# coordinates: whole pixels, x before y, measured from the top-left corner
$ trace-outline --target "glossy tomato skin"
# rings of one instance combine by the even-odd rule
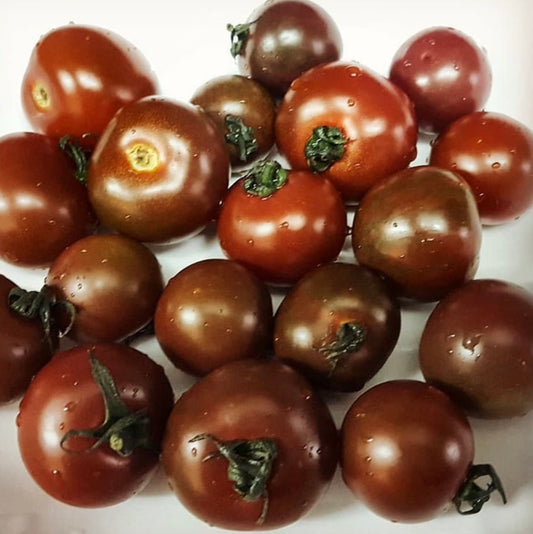
[[[253,79],[238,75],[223,75],[210,80],[196,90],[191,99],[192,103],[204,109],[217,125],[222,135],[225,139],[232,167],[237,168],[247,165],[265,156],[274,148],[274,123],[277,107],[275,101],[266,88]],[[231,124],[227,123],[233,119],[240,119],[244,127],[251,129],[255,147],[241,154],[239,149],[238,140],[232,141]]]
[[[103,223],[118,232],[143,242],[167,242],[185,238],[199,231],[216,215],[220,201],[228,186],[229,172],[229,160],[224,142],[215,126],[203,111],[191,104],[160,97],[146,97],[124,107],[111,120],[99,141],[92,156],[88,177],[88,193],[94,209]]]
[[[443,392],[423,382],[412,380],[394,380],[378,384],[356,399],[346,414],[341,427],[342,450],[341,455],[341,467],[343,480],[356,497],[377,514],[392,521],[410,523],[430,520],[446,510],[465,480],[474,456],[474,443],[472,430],[466,416]]]
[[[0,256],[3,260],[22,266],[42,267],[50,264],[55,257],[69,244],[95,231],[97,224],[94,212],[89,202],[85,187],[75,179],[72,163],[55,140],[48,136],[35,133],[20,132],[6,135],[0,138],[0,157],[2,164],[0,171],[0,195],[3,205],[0,215]]]
[[[124,345],[99,344],[95,345],[82,345],[56,353],[50,362],[35,377],[22,401],[17,419],[19,449],[26,468],[37,484],[48,494],[59,501],[78,507],[103,507],[119,503],[133,496],[144,488],[158,467],[158,451],[167,418],[173,404],[173,393],[169,382],[162,368],[142,352]],[[60,446],[61,439],[71,429],[91,429],[103,424],[105,412],[103,397],[91,374],[89,359],[90,351],[109,370],[121,399],[130,411],[146,410],[150,422],[149,431],[154,448],[137,448],[130,456],[120,456],[106,444],[88,452],[88,447],[95,441],[91,438],[73,438],[68,441],[68,452]]]
[[[412,105],[405,94],[385,78],[359,63],[342,60],[318,66],[306,72],[296,79],[281,101],[276,120],[276,141],[280,151],[294,169],[309,169],[310,165],[305,153],[305,147],[315,128],[325,126],[338,128],[346,140],[342,156],[320,175],[331,180],[347,202],[358,201],[371,186],[390,174],[406,167],[416,157],[417,125]]]
[[[457,119],[437,137],[432,146],[430,157],[430,164],[450,169],[459,174],[469,183],[475,195],[482,223],[486,225],[502,224],[518,218],[528,210],[533,203],[533,132],[523,124],[501,113],[479,111]]]
[[[522,416],[533,408],[533,333],[531,327],[533,316],[533,296],[522,287],[502,280],[478,279],[469,282],[452,292],[439,302],[429,317],[421,337],[419,351],[420,367],[426,380],[449,394],[469,415],[486,418],[498,418]]]
[[[270,345],[273,318],[272,301],[267,285],[239,263],[224,259],[208,259],[191,264],[169,280],[158,302],[154,319],[156,337],[164,352],[175,365],[186,372],[197,375],[203,375],[229,361],[262,356]]]
[[[144,245],[124,236],[109,234],[98,234],[77,241],[62,252],[51,265],[46,278],[46,284],[59,300],[68,301],[77,308],[74,323],[67,335],[78,342],[118,341],[134,333],[147,324],[152,318],[159,298],[163,289],[163,281],[160,266],[154,254]]]
[[[311,509],[327,489],[336,469],[338,457],[338,433],[327,407],[319,396],[299,373],[277,361],[252,359],[231,362],[213,371],[194,385],[177,401],[169,419],[163,443],[162,462],[171,487],[185,507],[192,513],[208,523],[218,527],[239,530],[272,529],[294,522]],[[264,503],[264,498],[247,502],[233,490],[233,484],[228,478],[228,463],[223,457],[205,458],[216,450],[211,440],[189,441],[197,436],[208,433],[223,441],[267,438],[275,441],[277,453],[266,487],[268,494],[268,508],[263,523],[258,523]]]
[[[295,282],[308,271],[337,257],[344,245],[346,234],[346,211],[340,195],[330,181],[306,171],[289,171],[287,183],[269,196],[262,197],[251,194],[245,190],[243,177],[233,184],[223,202],[217,221],[217,231],[221,247],[229,258],[242,263],[263,280],[269,283],[287,285]]]
[[[0,337],[2,341],[0,345],[0,405],[12,402],[19,398],[24,392],[35,374],[49,361],[57,344],[57,338],[52,337],[46,338],[41,322],[37,319],[26,319],[10,309],[8,299],[10,291],[18,286],[4,276],[0,274]]]
[[[157,81],[146,59],[135,46],[122,37],[103,28],[75,24],[70,24],[53,29],[43,36],[33,49],[22,83],[22,101],[25,114],[35,130],[57,138],[68,135],[81,139],[90,134],[84,141],[90,144],[100,135],[115,112],[127,103],[157,92]]]
[[[306,0],[277,0],[270,2],[264,2],[251,13],[246,23],[250,25],[249,34],[242,51],[236,56],[239,72],[243,75],[257,80],[270,90],[275,96],[282,96],[295,78],[310,68],[323,63],[338,60],[343,49],[342,38],[336,23],[325,10],[313,2]]]
[[[492,84],[492,73],[487,54],[471,37],[454,28],[437,26],[425,29],[414,35],[404,42],[393,57],[389,75],[390,79],[408,94],[415,107],[420,129],[425,132],[438,132],[458,118],[478,110],[482,109],[489,96]]]
[[[326,264],[308,273],[292,288],[282,301],[276,312],[274,334],[274,350],[276,357],[299,370],[318,386],[337,391],[355,391],[361,389],[368,380],[375,375],[385,362],[397,343],[401,325],[400,306],[390,290],[380,277],[365,267],[341,262]],[[343,325],[353,325],[363,329],[364,340],[355,346],[342,345],[340,331]],[[341,351],[335,365],[336,350]]]
[[[393,175],[378,184],[363,198],[353,222],[352,245],[356,259],[359,263],[379,272],[391,281],[401,297],[426,301],[438,300],[448,292],[474,277],[478,267],[482,230],[475,199],[466,181],[451,171],[431,166],[419,166],[409,168]]]

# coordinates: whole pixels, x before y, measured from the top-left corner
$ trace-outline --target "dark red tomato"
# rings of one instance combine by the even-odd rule
[[[520,286],[499,280],[480,279],[471,281],[451,293],[438,303],[427,321],[420,342],[419,356],[421,369],[426,381],[445,391],[470,415],[487,418],[497,418],[521,416],[533,409],[533,295]]]
[[[385,362],[395,346],[400,332],[400,306],[380,277],[364,267],[346,263],[329,263],[309,272],[290,290],[281,303],[275,316],[274,347],[276,357],[300,370],[313,382],[322,387],[339,391],[353,391],[361,389],[368,380],[375,375]]]
[[[0,257],[8,262],[25,266],[46,266],[69,244],[95,231],[97,223],[84,186],[75,179],[72,162],[59,146],[57,141],[47,136],[34,133],[13,133],[0,138],[0,239]]]
[[[52,30],[42,37],[33,49],[22,83],[22,101],[25,114],[35,130],[58,138],[68,134],[81,140],[85,135],[91,134],[86,141],[90,144],[100,135],[115,112],[127,103],[157,92],[157,81],[147,61],[134,45],[111,31],[96,27],[70,24]]]
[[[493,490],[499,491],[505,502],[505,495],[499,479],[490,465],[472,466],[474,454],[474,442],[472,430],[466,416],[443,392],[423,382],[412,380],[395,380],[378,384],[356,399],[346,414],[341,429],[342,442],[341,465],[343,480],[356,497],[378,515],[395,522],[419,522],[429,520],[444,512],[454,502],[460,513],[476,513],[486,501],[477,502],[469,492],[467,481],[473,482],[481,476],[491,475],[493,486],[477,495],[488,498]]]
[[[210,80],[196,90],[191,99],[192,103],[201,106],[215,122],[219,128],[225,140],[232,166],[237,167],[245,165],[264,157],[272,150],[274,143],[274,123],[276,111],[276,103],[266,88],[259,83],[252,79],[237,75],[224,75]]]
[[[216,214],[222,197],[227,190],[229,175],[229,160],[225,144],[216,127],[204,112],[191,104],[158,97],[146,97],[123,107],[111,121],[99,141],[91,158],[88,177],[89,197],[98,216],[105,225],[121,233],[145,242],[166,242],[186,237],[201,230]]]
[[[455,121],[435,139],[431,150],[430,163],[459,173],[470,185],[475,195],[482,223],[488,225],[493,225],[508,222],[519,217],[529,209],[533,203],[533,132],[519,122],[505,115],[499,113],[479,111],[465,116]]]
[[[277,284],[290,284],[295,282],[311,269],[335,259],[342,249],[346,235],[346,211],[341,198],[334,186],[330,182],[307,171],[286,171],[275,161],[263,161],[251,170],[248,175],[234,183],[224,200],[219,214],[217,231],[221,247],[228,257],[243,264],[265,281]]]
[[[11,291],[17,288],[16,284],[0,274],[0,337],[1,341],[0,346],[0,404],[9,403],[17,399],[23,394],[33,377],[49,360],[54,350],[57,346],[57,337],[52,336],[46,336],[41,322],[38,317],[31,319],[22,316],[11,308],[9,296]]]
[[[276,141],[279,149],[294,169],[310,169],[330,179],[339,190],[346,201],[358,201],[371,186],[390,174],[406,167],[416,157],[417,126],[412,106],[405,94],[389,81],[366,67],[355,62],[338,61],[312,68],[296,79],[280,104],[276,120]]]
[[[421,130],[427,132],[438,132],[457,118],[481,109],[487,100],[490,93],[492,82],[492,73],[486,52],[469,36],[456,29],[448,27],[433,27],[422,30],[407,40],[394,55],[390,70],[390,79],[408,94],[414,105]]]
[[[474,277],[478,267],[482,230],[474,197],[466,181],[451,171],[431,166],[419,166],[409,168],[394,174],[372,188],[361,202],[353,223],[352,244],[356,259],[361,264],[380,272],[392,282],[400,296],[425,301],[437,300],[453,289]]]
[[[260,356],[264,355],[270,343],[272,331],[272,300],[267,286],[247,269],[237,262],[223,259],[208,259],[191,264],[169,280],[158,303],[155,314],[154,323],[156,337],[164,352],[177,367],[191,374],[202,375],[229,361]]]
[[[324,9],[309,0],[275,0],[262,3],[249,16],[246,23],[228,27],[231,31],[232,44],[231,53],[236,58],[240,74],[257,80],[277,96],[282,96],[295,78],[310,68],[323,63],[338,60],[342,51],[342,39],[336,23]]]
[[[51,265],[46,278],[46,286],[61,300],[70,302],[76,309],[74,322],[68,336],[78,341],[118,341],[132,334],[144,326],[152,319],[159,298],[163,290],[163,281],[159,263],[153,253],[144,245],[124,236],[100,234],[81,239],[63,251]]]
[[[172,388],[162,368],[146,355],[126,345],[99,344],[80,346],[56,354],[48,364],[36,375],[22,401],[17,419],[19,450],[26,468],[36,483],[52,497],[62,502],[79,507],[101,507],[116,504],[130,498],[144,488],[158,467],[159,450],[166,422],[173,404]]]
[[[189,511],[211,525],[223,528],[245,530],[277,528],[296,521],[315,505],[328,487],[336,469],[338,457],[338,433],[327,406],[304,378],[291,368],[277,361],[250,359],[228,363],[202,378],[177,401],[168,421],[162,448],[162,462],[172,489]]]

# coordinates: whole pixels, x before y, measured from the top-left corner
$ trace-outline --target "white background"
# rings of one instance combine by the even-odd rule
[[[0,20],[0,135],[30,129],[21,111],[19,94],[21,81],[31,50],[41,34],[71,21],[102,26],[118,33],[135,44],[148,58],[159,79],[162,94],[186,101],[200,84],[217,75],[236,72],[230,53],[226,23],[243,23],[259,2],[242,0],[222,1],[197,0],[189,2],[150,0],[146,2],[52,0],[42,1],[14,0],[3,5]],[[470,35],[486,49],[493,69],[493,90],[485,109],[505,113],[533,128],[533,35],[529,0],[322,0],[321,4],[337,22],[344,39],[343,58],[357,60],[386,75],[393,54],[403,41],[422,28],[437,25],[452,26]],[[521,419],[501,421],[471,420],[476,437],[476,463],[493,463],[506,486],[509,503],[504,507],[496,495],[478,516],[462,517],[451,511],[428,523],[413,525],[392,524],[370,513],[349,494],[338,474],[325,498],[304,519],[282,530],[288,534],[308,533],[445,534],[530,534],[533,530],[533,413]],[[159,473],[142,494],[116,507],[91,510],[78,509],[56,502],[42,493],[25,472],[17,451],[15,422],[17,403],[0,408],[0,534],[139,534],[149,532],[160,534],[217,532],[189,514],[168,489],[163,474]],[[493,277],[513,281],[533,291],[533,212],[519,220],[497,228],[485,228],[478,277]],[[403,309],[401,338],[389,361],[368,386],[387,379],[403,377],[420,378],[417,366],[417,341],[432,305],[413,305]],[[223,256],[213,236],[205,233],[178,245],[156,250],[166,279],[197,259]],[[28,289],[40,289],[46,270],[19,269],[0,262],[0,272]],[[193,380],[169,366],[155,342],[146,340],[136,346],[164,364],[178,396]],[[355,393],[326,397],[339,424]],[[425,164],[429,146],[421,141],[416,164]],[[347,246],[340,258],[354,261]],[[274,296],[276,305],[282,296],[278,291]]]

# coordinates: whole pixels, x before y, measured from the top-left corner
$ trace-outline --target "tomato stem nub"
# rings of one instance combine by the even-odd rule
[[[468,515],[478,513],[486,502],[490,499],[491,494],[496,490],[502,498],[504,505],[507,501],[504,489],[500,479],[493,467],[489,464],[480,464],[471,466],[468,472],[466,480],[453,500],[457,510],[462,515]],[[481,477],[488,477],[490,481],[486,487],[484,488],[477,484],[476,480]],[[470,507],[464,508],[466,502]]]
[[[85,184],[87,183],[87,179],[89,152],[84,149],[75,141],[68,134],[60,138],[59,143],[60,148],[72,159],[75,165],[75,169],[74,174],[76,178],[80,183]]]
[[[206,439],[211,440],[217,446],[217,451],[204,457],[202,461],[206,461],[221,456],[228,460],[228,479],[234,482],[234,489],[246,501],[255,502],[263,498],[263,507],[256,524],[264,524],[268,510],[268,492],[266,486],[271,473],[274,460],[277,454],[277,448],[275,442],[268,438],[245,440],[236,439],[225,442],[219,440],[211,434],[204,433],[196,436],[189,440],[191,443]]]
[[[266,197],[271,195],[277,190],[284,186],[288,178],[288,171],[282,168],[278,162],[270,160],[263,160],[249,170],[243,179],[243,187],[247,193],[261,197]]]
[[[359,350],[366,339],[366,330],[358,323],[353,321],[351,322],[346,322],[340,325],[335,335],[335,340],[318,348],[318,352],[325,354],[326,358],[330,365],[332,373],[341,359],[346,356]]]
[[[311,136],[305,146],[304,153],[310,167],[313,172],[321,173],[328,169],[344,155],[344,147],[347,141],[342,132],[338,127],[324,126],[315,127]]]
[[[227,24],[226,29],[230,32],[231,46],[230,51],[233,58],[234,58],[242,53],[246,45],[249,35],[250,31],[250,27],[257,21],[255,19],[254,21],[247,23],[238,24],[234,26],[231,24]]]
[[[239,160],[245,163],[258,149],[258,144],[252,127],[246,125],[239,117],[232,115],[227,115],[225,119],[226,132],[225,136],[225,140],[237,148]]]

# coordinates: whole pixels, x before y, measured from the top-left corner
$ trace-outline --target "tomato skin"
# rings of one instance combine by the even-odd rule
[[[479,263],[482,229],[474,197],[466,181],[451,171],[431,166],[419,166],[409,168],[392,175],[372,188],[362,200],[353,222],[352,245],[356,259],[360,263],[383,274],[394,286],[401,297],[426,301],[438,300],[448,292],[474,277]]]
[[[299,370],[318,386],[339,391],[355,391],[361,389],[368,380],[375,375],[385,362],[395,346],[400,332],[400,306],[385,283],[376,274],[362,266],[340,262],[326,264],[308,273],[292,288],[282,301],[276,312],[274,334],[274,350],[276,357]],[[327,358],[333,351],[320,352],[338,340],[338,331],[342,324],[355,323],[364,329],[365,338],[360,347],[356,349],[345,350],[333,369]]]
[[[533,132],[520,122],[500,113],[479,111],[459,118],[438,136],[432,146],[430,157],[430,164],[450,169],[459,174],[469,183],[475,195],[482,223],[486,225],[495,225],[505,223],[518,218],[528,210],[533,203]]]
[[[343,480],[354,495],[375,513],[392,521],[409,523],[427,521],[442,513],[447,508],[465,480],[474,456],[474,445],[472,429],[465,415],[443,392],[425,383],[413,380],[394,380],[378,384],[356,399],[346,414],[341,427],[342,452],[341,465]]]
[[[390,174],[406,167],[416,157],[417,126],[413,108],[406,95],[386,79],[359,63],[342,60],[318,66],[306,72],[296,79],[285,95],[278,110],[276,121],[276,141],[279,149],[294,169],[310,169],[305,153],[305,147],[315,128],[322,126],[338,127],[347,140],[342,157],[320,174],[331,180],[347,202],[358,201],[371,186]]]
[[[109,369],[122,400],[131,412],[146,409],[150,420],[150,437],[157,447],[161,442],[166,420],[173,404],[173,392],[162,367],[142,353],[126,345],[99,344],[80,346],[57,353],[52,359],[35,377],[22,401],[17,419],[19,449],[26,468],[35,481],[44,491],[57,500],[77,507],[100,507],[113,505],[128,499],[146,486],[158,465],[158,451],[146,448],[136,449],[130,456],[122,457],[105,445],[91,451],[77,453],[67,452],[60,447],[60,440],[70,429],[97,428],[104,420],[104,404],[102,395],[91,374],[88,354],[91,350],[99,361]],[[92,443],[89,439],[75,438],[69,441],[70,449],[84,451]]]
[[[154,254],[144,245],[124,236],[109,234],[99,234],[79,240],[63,251],[51,265],[46,278],[46,285],[54,292],[58,299],[68,301],[76,307],[76,315],[72,328],[67,335],[77,341],[83,342],[104,341],[118,341],[134,333],[147,324],[152,318],[159,298],[163,290],[163,281],[160,266]]]
[[[190,388],[176,403],[168,421],[163,443],[162,462],[171,487],[185,507],[192,513],[208,523],[222,528],[249,530],[277,528],[297,520],[314,506],[329,485],[337,466],[338,454],[338,433],[327,407],[305,379],[291,368],[277,361],[253,359],[231,362],[213,371]],[[263,524],[257,524],[263,506],[263,499],[249,503],[236,493],[227,475],[228,462],[224,458],[203,459],[215,449],[209,440],[190,442],[193,437],[207,432],[221,440],[270,438],[276,442],[277,454],[267,486],[269,507]]]
[[[185,238],[201,230],[216,214],[221,200],[228,186],[229,174],[229,160],[224,142],[215,126],[204,112],[191,104],[160,97],[146,97],[123,107],[110,122],[98,143],[92,156],[88,176],[88,191],[91,202],[102,223],[118,232],[143,242],[167,242]]]
[[[208,259],[191,264],[169,280],[158,302],[154,319],[156,337],[164,352],[175,365],[186,372],[197,375],[203,375],[226,362],[238,359],[257,357],[264,355],[271,339],[273,310],[271,297],[266,285],[242,265],[226,259]]]
[[[419,355],[420,367],[426,381],[443,390],[470,415],[485,418],[503,418],[521,416],[533,409],[533,335],[531,327],[533,316],[533,295],[520,286],[505,281],[489,279],[478,279],[469,282],[452,292],[439,302],[428,318],[420,340]]]
[[[90,144],[100,135],[115,112],[127,103],[157,92],[157,81],[145,57],[126,39],[106,29],[90,26],[71,24],[53,29],[43,36],[33,49],[22,83],[22,101],[24,112],[34,130],[59,138],[67,134],[82,140],[87,133],[91,135],[86,141]],[[47,107],[34,97],[40,86],[49,99]]]
[[[331,182],[308,172],[291,170],[285,185],[269,196],[259,197],[246,192],[242,178],[231,186],[222,204],[217,223],[217,231],[221,247],[228,257],[243,264],[266,282],[276,284],[292,284],[312,268],[335,259],[342,249],[346,235],[346,211],[340,196]]]
[[[276,96],[282,96],[287,90],[294,79],[307,70],[319,64],[339,59],[342,49],[342,38],[335,22],[326,11],[313,2],[306,0],[276,0],[271,2],[264,2],[251,13],[247,21],[250,26],[250,32],[243,51],[236,57],[239,71],[242,75],[255,79],[264,85]]]
[[[436,26],[422,30],[404,42],[393,57],[389,77],[397,85],[404,90],[414,104],[421,131],[434,133],[440,131],[452,122],[460,117],[482,109],[489,96],[492,84],[492,73],[486,52],[469,36],[454,28]]]
[[[35,133],[17,132],[0,137],[0,157],[2,164],[0,171],[0,195],[3,207],[0,213],[0,257],[5,261],[22,266],[42,267],[48,265],[69,244],[95,231],[97,223],[95,215],[89,202],[85,187],[75,179],[71,162],[55,140],[47,136]]]

